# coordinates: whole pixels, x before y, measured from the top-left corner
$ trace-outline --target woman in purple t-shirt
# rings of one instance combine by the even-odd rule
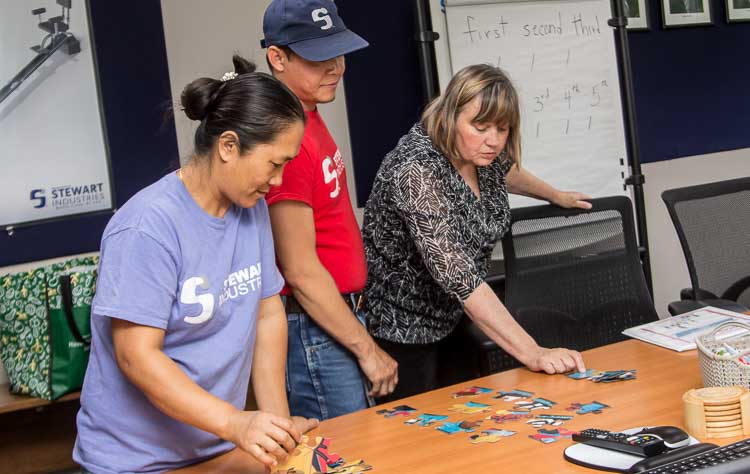
[[[285,390],[286,318],[279,294],[284,282],[276,266],[267,208],[263,198],[271,186],[280,184],[284,165],[297,154],[303,134],[305,115],[297,98],[283,85],[268,75],[254,72],[254,65],[235,55],[235,73],[228,73],[220,80],[202,78],[191,82],[180,96],[187,117],[200,122],[195,134],[195,154],[187,165],[137,193],[112,217],[102,237],[98,287],[92,307],[92,347],[77,420],[78,432],[73,458],[89,473],[162,472],[213,459],[225,454],[261,472],[286,458],[300,440],[301,434],[317,425],[317,421],[290,417]],[[250,380],[260,411],[245,411],[245,401]]]

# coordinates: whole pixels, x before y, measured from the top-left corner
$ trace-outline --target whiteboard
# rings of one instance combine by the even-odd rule
[[[626,173],[626,145],[613,29],[606,25],[611,16],[610,0],[564,0],[542,1],[508,0],[503,1],[457,0],[431,0],[433,30],[441,35],[435,45],[440,85],[443,91],[454,73],[470,64],[487,63],[501,67],[511,78],[519,93],[521,105],[522,166],[559,189],[585,192],[593,197],[629,194],[624,185]],[[516,207],[541,203],[530,198],[511,195],[511,206]]]
[[[0,226],[5,227],[67,216],[111,209],[113,205],[109,162],[102,121],[87,10],[87,3],[83,0],[73,0],[70,15],[70,31],[80,42],[82,51],[72,56],[58,50],[16,90],[0,104],[0,222]],[[44,7],[47,11],[43,19],[60,14],[60,6],[53,0],[0,0],[0,88],[9,82],[36,54],[29,47],[39,44],[45,34],[37,25],[39,19],[29,13],[32,8]]]

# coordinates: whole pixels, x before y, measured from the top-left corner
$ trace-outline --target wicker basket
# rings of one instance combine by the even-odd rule
[[[719,326],[711,332],[696,339],[704,387],[733,386],[750,387],[750,365],[744,365],[738,361],[739,357],[750,354],[750,326],[737,322],[729,322]],[[736,349],[739,353],[735,355],[716,355],[714,350],[723,346],[724,343]],[[745,329],[742,333],[728,337],[717,339],[719,333],[730,328],[738,328]]]

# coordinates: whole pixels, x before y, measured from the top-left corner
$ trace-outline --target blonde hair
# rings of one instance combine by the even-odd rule
[[[443,154],[452,159],[460,159],[456,143],[456,125],[458,117],[465,106],[478,96],[482,99],[479,111],[472,121],[479,123],[493,123],[499,126],[509,126],[509,133],[505,148],[507,159],[520,166],[521,151],[520,134],[520,106],[517,92],[507,75],[500,69],[491,65],[479,64],[463,68],[452,78],[443,94],[432,101],[426,108],[421,117],[421,122],[432,142]]]

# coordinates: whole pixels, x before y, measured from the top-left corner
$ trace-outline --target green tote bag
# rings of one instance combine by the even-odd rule
[[[89,356],[90,342],[90,313],[95,287],[98,256],[72,259],[21,273],[0,276],[0,357],[7,372],[12,392],[52,400],[81,388]]]

